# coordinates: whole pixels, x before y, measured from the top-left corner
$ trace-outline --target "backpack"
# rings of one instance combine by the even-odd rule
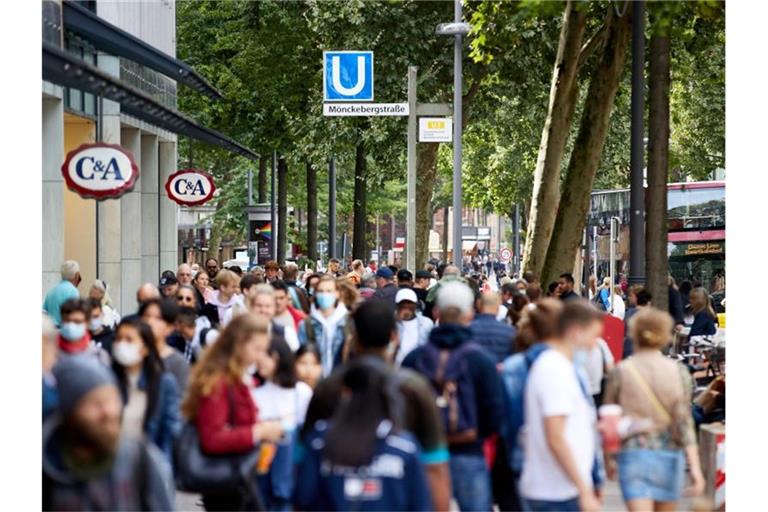
[[[603,288],[596,290],[596,292],[592,300],[592,302],[599,310],[603,311],[607,311],[605,305],[602,300],[601,295]]]
[[[471,376],[468,355],[473,352],[483,350],[475,343],[464,343],[454,350],[441,349],[431,343],[427,343],[415,364],[415,369],[429,379],[436,397],[435,402],[442,418],[448,444],[464,444],[478,441],[478,414],[474,383]]]

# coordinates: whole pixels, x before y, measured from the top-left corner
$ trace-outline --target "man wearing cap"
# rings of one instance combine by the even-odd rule
[[[428,343],[411,351],[403,360],[402,367],[413,369],[425,375],[433,384],[436,401],[444,412],[444,426],[449,446],[451,479],[453,483],[453,494],[461,510],[491,510],[492,504],[490,475],[484,458],[483,445],[485,439],[499,431],[504,415],[501,382],[494,363],[479,346],[473,343],[472,333],[468,327],[473,318],[475,297],[470,288],[461,282],[443,282],[438,293],[435,308],[435,315],[439,323],[431,330]],[[448,383],[443,380],[446,375],[451,375],[453,393],[446,393]],[[458,416],[448,412],[456,410]]]
[[[174,505],[172,491],[173,485],[170,469],[157,448],[140,439],[121,435],[122,402],[115,379],[110,369],[92,358],[72,357],[59,363],[54,369],[59,399],[57,411],[45,422],[43,429],[43,510],[172,510]]]
[[[394,305],[396,293],[398,289],[393,282],[394,274],[390,268],[381,266],[377,271],[375,275],[376,277],[376,281],[377,289],[372,298],[389,301]]]
[[[426,310],[427,308],[426,301],[432,277],[431,271],[421,269],[417,271],[415,275],[415,280],[413,288],[419,301],[419,306],[421,310],[425,315],[429,316]]]
[[[419,310],[417,296],[414,290],[407,288],[400,288],[397,293],[395,298],[399,344],[395,359],[396,364],[400,365],[405,357],[414,349],[427,343],[433,323],[429,318],[423,316]]]
[[[175,298],[177,292],[179,287],[178,282],[175,276],[171,275],[167,275],[162,277],[159,284],[160,293],[163,298]]]

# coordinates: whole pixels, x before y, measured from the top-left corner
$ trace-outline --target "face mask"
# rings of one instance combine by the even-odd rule
[[[89,330],[93,332],[98,331],[103,325],[103,321],[101,317],[97,317],[99,318],[92,318],[89,323]]]
[[[112,353],[115,360],[121,365],[125,367],[134,366],[142,360],[141,349],[139,344],[123,341],[114,342]]]
[[[588,361],[589,355],[589,351],[585,349],[577,349],[574,353],[573,362],[575,366],[580,367],[584,367]]]
[[[328,309],[334,306],[336,299],[333,293],[325,292],[321,292],[316,294],[315,299],[319,308],[322,310]]]
[[[76,342],[80,340],[85,336],[86,332],[86,328],[85,324],[76,323],[72,322],[66,322],[61,325],[60,332],[61,336],[66,340],[72,342]]]

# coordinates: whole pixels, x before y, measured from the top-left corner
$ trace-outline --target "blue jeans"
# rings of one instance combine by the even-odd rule
[[[480,455],[451,454],[449,463],[453,490],[453,495],[457,502],[461,511],[491,511],[491,486],[490,475],[484,457]]]
[[[561,501],[556,501],[534,500],[523,498],[523,507],[526,512],[576,512],[580,510],[580,506],[578,497],[569,500]]]

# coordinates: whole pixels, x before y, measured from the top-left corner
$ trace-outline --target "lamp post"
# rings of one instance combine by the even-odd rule
[[[453,137],[454,166],[453,171],[453,264],[461,268],[462,264],[462,242],[461,238],[462,226],[462,177],[461,173],[462,143],[461,137],[462,131],[462,36],[468,34],[471,28],[469,24],[462,22],[462,11],[461,0],[454,0],[454,22],[439,24],[436,31],[438,35],[454,36],[454,68]]]

